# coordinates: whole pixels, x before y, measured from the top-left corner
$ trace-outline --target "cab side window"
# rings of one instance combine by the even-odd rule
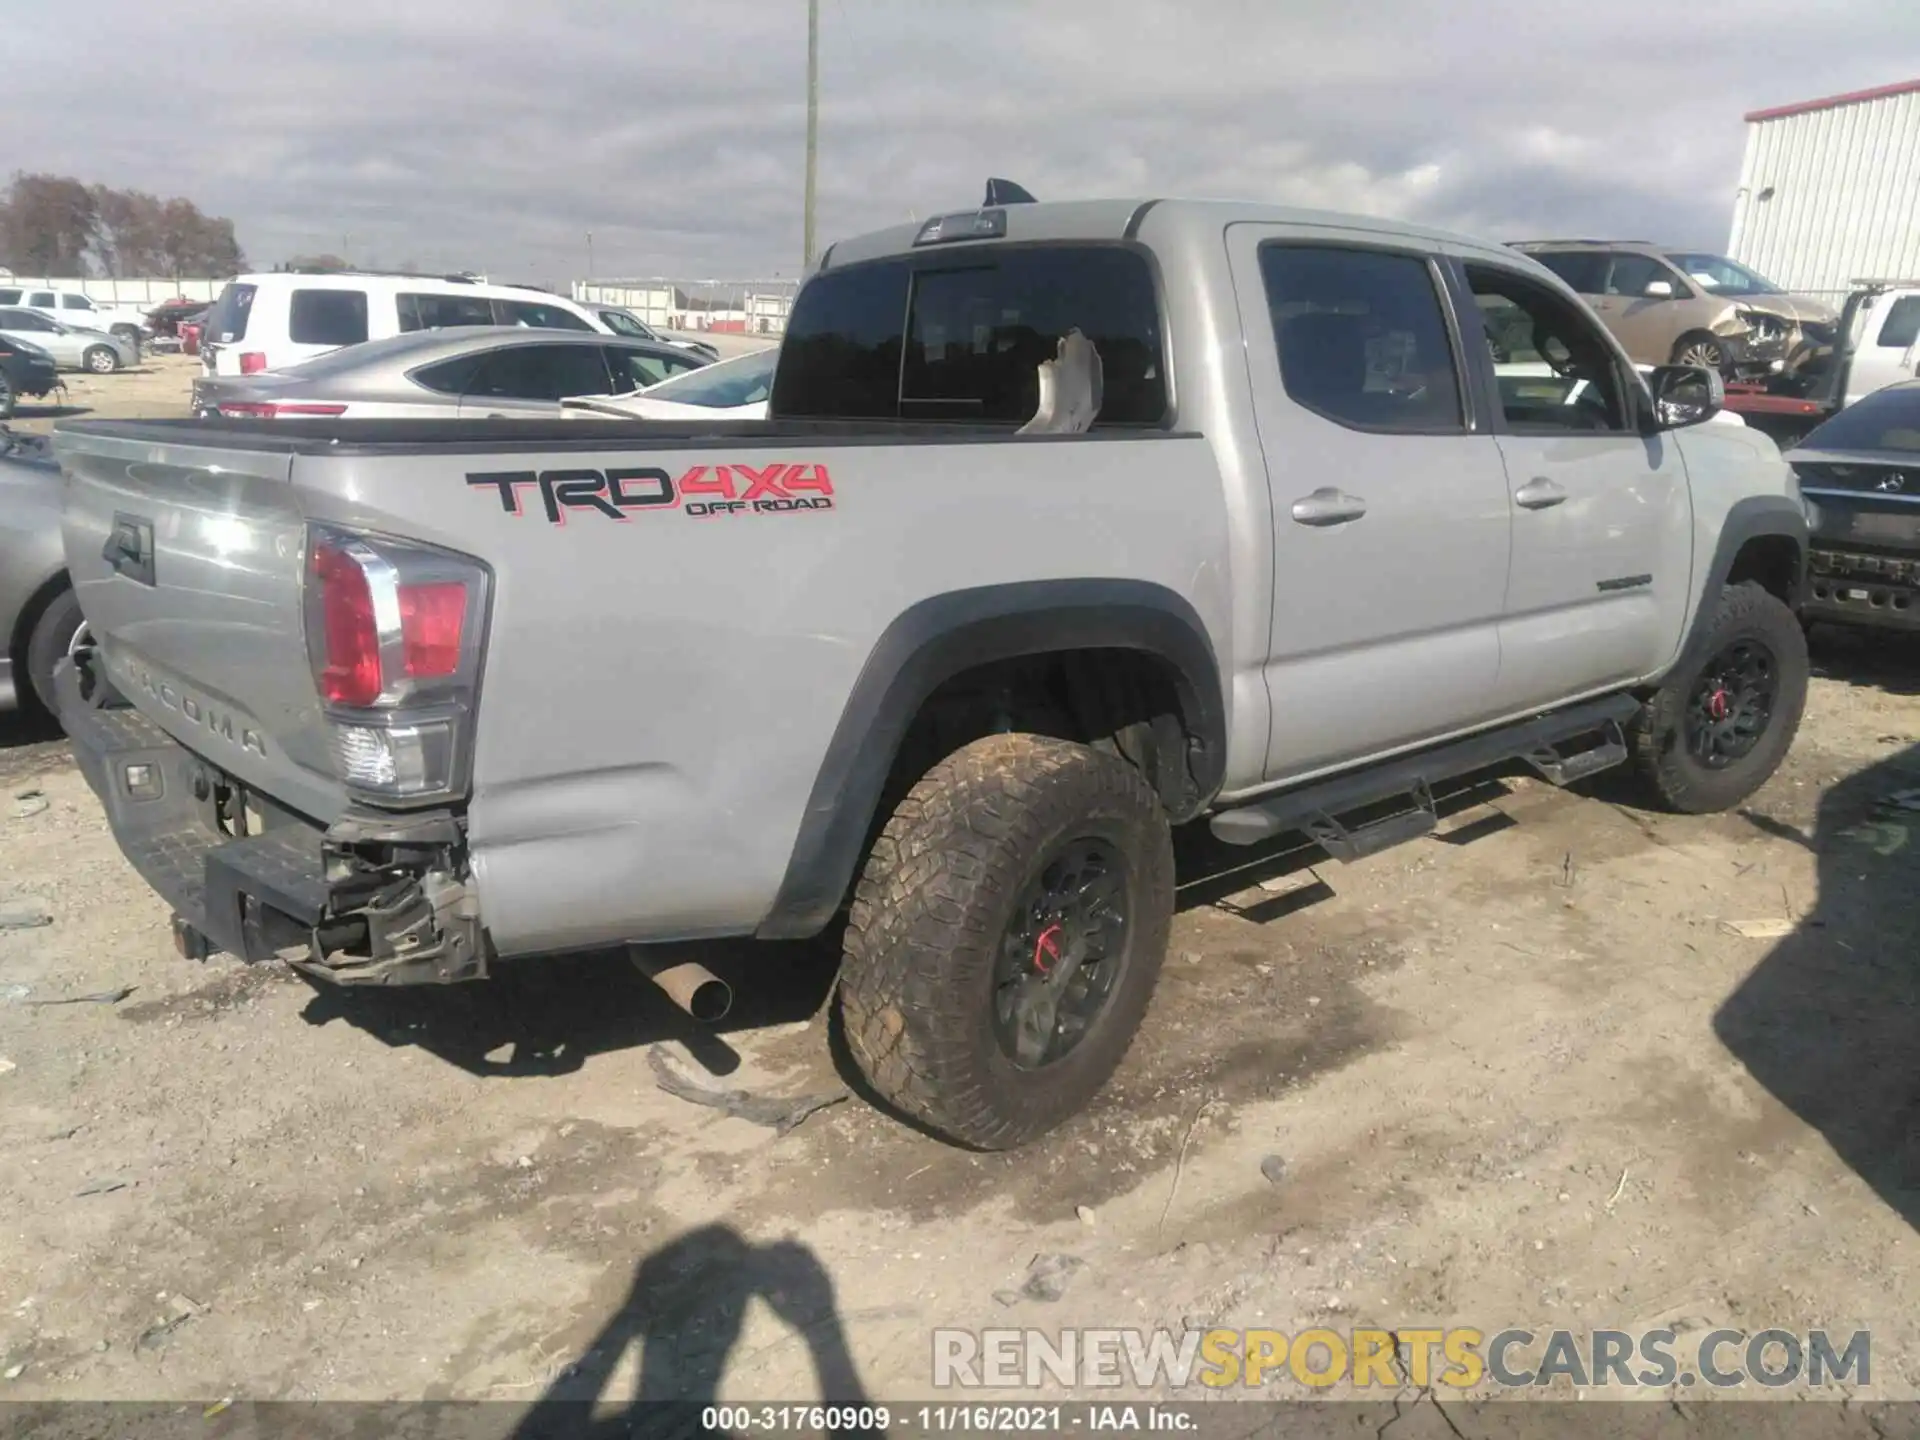
[[[1628,398],[1613,350],[1590,320],[1559,294],[1527,278],[1502,269],[1469,265],[1465,272],[1482,320],[1480,343],[1486,345],[1493,362],[1506,423],[1518,431],[1558,431],[1621,432],[1630,428]]]
[[[1285,389],[1291,399],[1322,417],[1353,429],[1407,433],[1463,433],[1464,418],[1457,366],[1431,264],[1425,256],[1390,251],[1272,242],[1261,247],[1260,263]]]

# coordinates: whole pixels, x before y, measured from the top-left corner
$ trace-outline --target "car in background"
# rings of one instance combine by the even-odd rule
[[[1687,364],[1716,370],[1729,379],[1760,377],[1787,368],[1805,351],[1832,345],[1839,312],[1824,301],[1792,294],[1723,255],[1636,242],[1561,240],[1518,242],[1511,246],[1552,270],[1586,300],[1637,365]]]
[[[1784,456],[1795,472],[1810,520],[1809,582],[1801,613],[1804,620],[1920,633],[1920,380],[1910,380],[1873,391],[1815,428]]]
[[[660,333],[626,307],[583,302],[614,333],[671,345],[698,355],[711,364],[720,358],[717,348],[705,342],[672,337]]]
[[[203,375],[246,375],[281,370],[340,348],[423,330],[507,326],[613,334],[612,328],[574,301],[533,287],[490,284],[465,277],[363,272],[270,272],[238,276],[224,287],[209,316],[199,344]]]
[[[514,327],[466,327],[405,334],[344,348],[285,370],[244,377],[198,377],[194,384],[192,412],[203,419],[362,418],[536,418],[558,416],[562,398],[584,395],[605,396],[633,392],[699,366],[697,358],[663,344],[575,331],[545,331]]]
[[[101,331],[73,327],[51,319],[38,310],[14,307],[0,309],[0,338],[19,340],[38,347],[53,358],[60,369],[83,370],[98,374],[107,374],[138,363],[139,351],[135,345],[120,336]]]
[[[764,419],[779,353],[777,346],[725,360],[664,381],[639,392],[605,399],[568,399],[567,410],[616,417],[651,419]]]
[[[0,287],[0,306],[34,309],[59,322],[76,328],[97,330],[118,336],[133,345],[137,361],[140,345],[154,333],[145,315],[135,307],[96,300],[81,291],[57,287],[43,288]]]
[[[147,322],[156,337],[177,337],[181,325],[210,310],[213,302],[176,297],[153,308],[147,313]]]
[[[47,439],[0,428],[0,470],[0,713],[21,709],[46,717],[53,714],[52,677],[55,664],[77,653],[85,642],[85,624],[68,577],[62,535],[62,478]]]
[[[0,336],[0,422],[12,418],[20,397],[40,398],[52,392],[59,386],[56,361],[45,350],[24,340]]]

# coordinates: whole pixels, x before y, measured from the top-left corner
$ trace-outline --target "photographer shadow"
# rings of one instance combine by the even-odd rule
[[[1715,1034],[1756,1079],[1805,1123],[1817,1129],[1839,1156],[1910,1225],[1920,1228],[1920,810],[1904,808],[1920,799],[1920,745],[1913,745],[1830,788],[1820,802],[1811,847],[1818,857],[1819,899],[1815,909],[1759,963],[1715,1013]]]
[[[804,1341],[810,1354],[820,1405],[856,1409],[869,1404],[848,1345],[832,1279],[812,1249],[794,1240],[755,1245],[730,1226],[716,1223],[696,1229],[645,1257],[637,1266],[627,1298],[586,1349],[529,1409],[513,1433],[513,1440],[613,1440],[617,1436],[691,1436],[717,1433],[704,1423],[704,1412],[716,1403],[727,1364],[737,1350],[749,1303],[758,1296]],[[640,1345],[639,1381],[632,1401],[610,1405],[605,1398],[616,1371],[634,1344]],[[833,1434],[878,1435],[879,1431],[841,1428]]]

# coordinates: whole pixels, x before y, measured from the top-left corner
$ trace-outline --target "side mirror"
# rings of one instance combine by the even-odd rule
[[[1710,420],[1723,408],[1725,400],[1724,380],[1718,371],[1701,367],[1668,365],[1654,368],[1648,379],[1654,405],[1656,429],[1669,430],[1693,426]]]
[[[1672,299],[1675,293],[1672,282],[1664,280],[1654,280],[1647,284],[1643,293],[1645,297],[1656,299]]]

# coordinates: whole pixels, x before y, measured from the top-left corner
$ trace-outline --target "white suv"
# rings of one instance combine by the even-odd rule
[[[52,287],[44,288],[0,287],[0,306],[34,310],[62,323],[80,329],[90,329],[117,335],[134,346],[136,357],[143,341],[152,337],[152,328],[143,312],[136,307],[100,302],[80,291]]]
[[[208,318],[200,350],[205,375],[241,375],[281,369],[342,347],[423,329],[499,325],[614,333],[601,319],[569,299],[530,287],[489,284],[451,277],[344,272],[320,274],[271,272],[239,276],[225,286]]]

